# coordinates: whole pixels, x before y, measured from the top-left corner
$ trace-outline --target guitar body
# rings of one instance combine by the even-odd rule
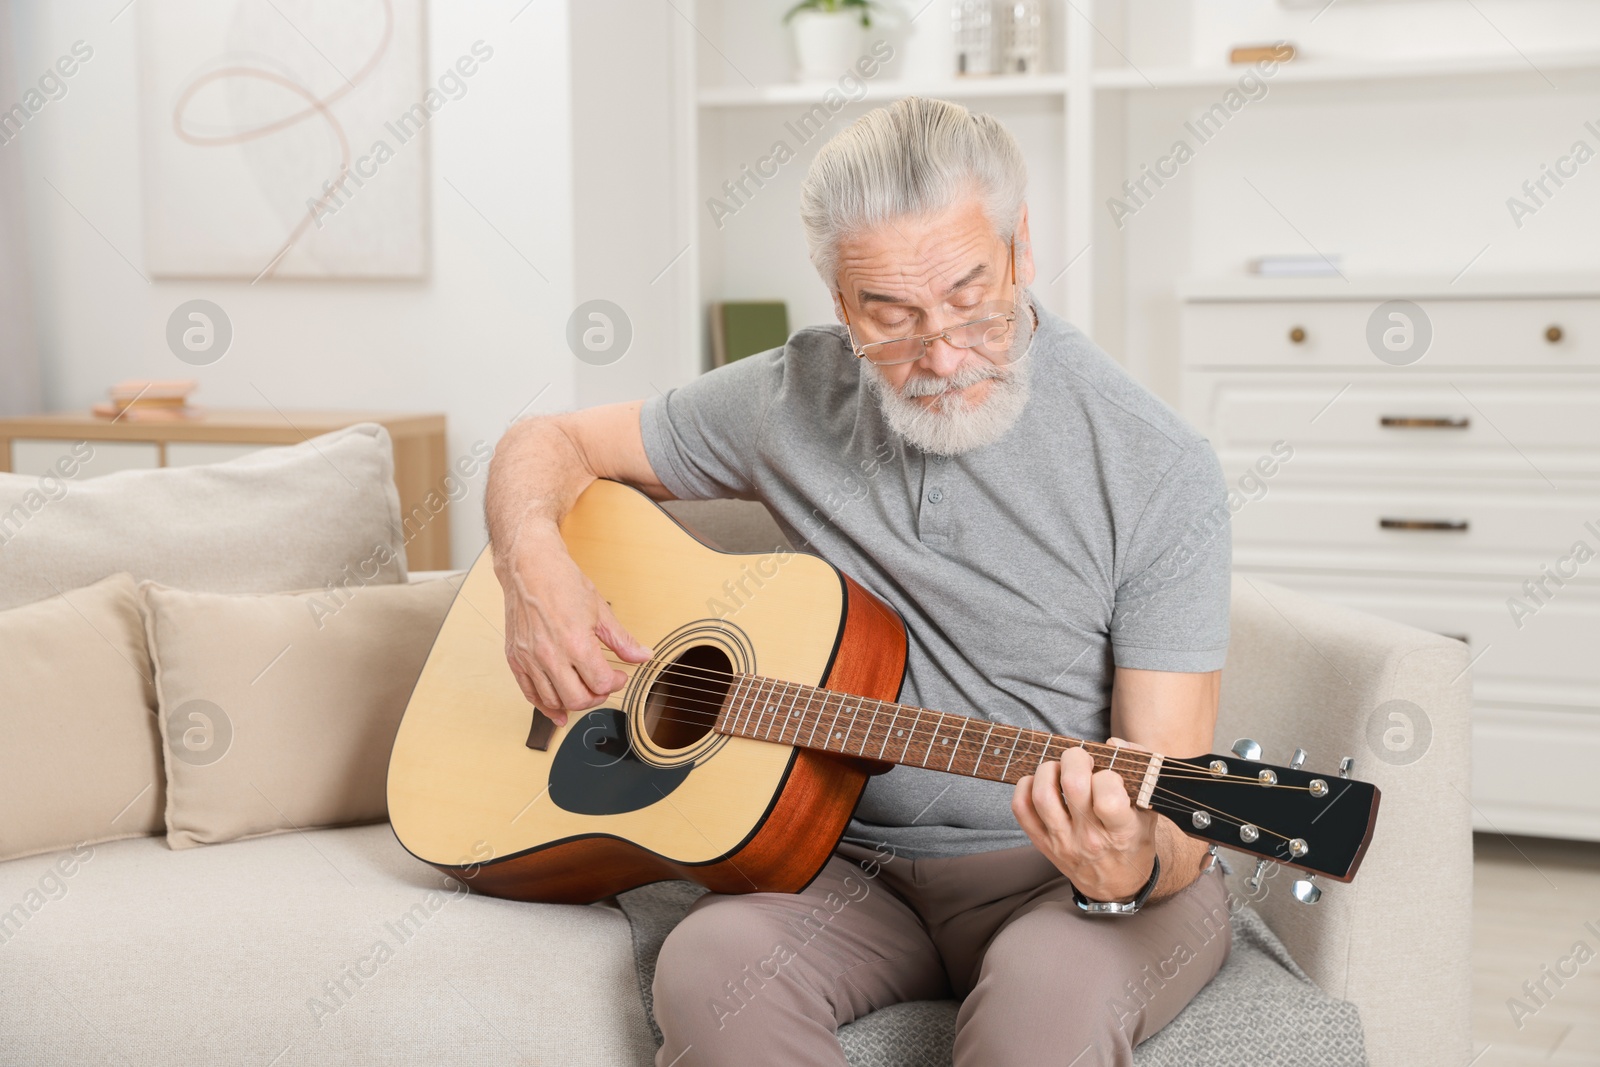
[[[569,715],[567,726],[552,728],[524,699],[505,660],[504,601],[487,549],[473,566],[443,624],[399,727],[388,773],[388,808],[395,834],[411,854],[491,895],[531,901],[587,903],[654,880],[686,878],[719,892],[798,891],[816,876],[838,843],[870,774],[885,767],[855,758],[712,731],[711,722],[734,672],[756,673],[885,701],[897,695],[905,666],[906,633],[893,610],[821,558],[799,552],[725,553],[697,539],[640,491],[601,479],[582,495],[560,528],[568,550],[628,631],[656,652],[649,664],[631,667],[631,682],[598,709]]]

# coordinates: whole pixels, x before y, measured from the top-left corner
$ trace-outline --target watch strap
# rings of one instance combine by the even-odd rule
[[[1072,885],[1074,903],[1081,912],[1093,915],[1127,915],[1136,914],[1148,900],[1159,880],[1161,869],[1159,855],[1155,855],[1151,876],[1131,902],[1104,902],[1090,900],[1081,893],[1076,886]]]

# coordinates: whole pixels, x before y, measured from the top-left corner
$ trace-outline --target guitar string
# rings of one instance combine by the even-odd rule
[[[1203,803],[1195,801],[1164,787],[1156,785],[1154,792],[1159,792],[1175,798],[1185,804],[1204,809],[1224,822],[1234,824],[1241,827],[1247,824],[1248,820]],[[1255,823],[1249,823],[1256,826],[1259,833],[1265,834],[1286,842],[1290,840],[1288,836]],[[1192,814],[1187,809],[1185,815]]]
[[[1250,821],[1200,801],[1196,801],[1166,787],[1157,784],[1152,790],[1153,794],[1160,794],[1159,798],[1153,795],[1150,804],[1155,809],[1157,799],[1168,805],[1179,805],[1173,809],[1185,817],[1192,816],[1195,808],[1200,808],[1204,809],[1226,824],[1230,824],[1241,827],[1245,825]],[[1291,839],[1286,835],[1255,823],[1259,832],[1286,842]],[[866,757],[865,753],[848,753],[823,747],[819,750],[836,754],[852,754]],[[704,724],[692,720],[674,719],[659,720],[699,725]],[[1132,781],[1124,775],[1124,781],[1131,785],[1145,773],[1141,771],[1134,775]],[[1170,780],[1189,780],[1198,776],[1170,776]],[[1209,774],[1198,780],[1217,781],[1216,777]],[[791,744],[791,742],[783,741],[781,731],[780,736],[773,743]],[[1255,779],[1244,779],[1248,784],[1259,785],[1259,781]],[[727,736],[753,737],[753,735],[735,733]],[[930,751],[933,751],[931,735],[928,739]],[[916,730],[912,727],[913,739],[918,739]],[[1297,789],[1305,787],[1280,786],[1276,788],[1290,788]],[[756,740],[772,740],[765,738],[755,737]],[[1040,753],[1041,757],[1047,756],[1048,748],[1045,753]],[[958,746],[970,742],[957,742]],[[1056,735],[1041,735],[1045,736],[1053,737]],[[1029,742],[1030,748],[1034,742]],[[980,754],[979,760],[980,764],[982,758]],[[1237,844],[1233,847],[1243,847]],[[1044,762],[1043,757],[1040,762]],[[916,764],[907,764],[912,766]]]
[[[1183,768],[1195,773],[1169,775],[1174,780],[1194,780],[1229,781],[1260,786],[1269,784],[1273,787],[1309,792],[1310,786],[1299,786],[1282,783],[1262,783],[1259,777],[1232,774],[1218,775],[1207,766],[1171,757],[1163,757],[1163,773],[1169,768]],[[762,683],[771,682],[788,687],[805,685],[759,675],[724,671],[679,664],[675,669],[695,672],[719,680],[726,678],[737,679],[754,679]],[[830,695],[835,694],[855,700],[868,700],[893,707],[911,708],[916,711],[937,716],[946,721],[953,719],[970,722],[986,722],[990,721],[946,713],[930,709],[878,701],[874,698],[864,697],[835,690],[815,690]],[[1037,737],[1075,741],[1082,747],[1092,746],[1103,751],[1128,752],[1131,757],[1144,755],[1148,767],[1148,758],[1151,754],[1098,742],[1089,742],[1025,728],[1018,728]],[[681,690],[704,693],[716,696],[719,708],[728,690],[721,688],[713,689],[688,684],[682,680],[673,678],[663,671],[657,678]],[[922,728],[932,728],[936,737],[941,726],[922,724]],[[693,720],[668,719],[663,721],[701,724]],[[965,739],[957,744],[970,744]],[[627,664],[636,667],[642,664]]]
[[[1186,816],[1192,816],[1194,808],[1203,809],[1222,821],[1241,827],[1247,824],[1248,820],[1203,802],[1194,800],[1166,787],[1162,786],[1158,783],[1153,787],[1151,805],[1154,809],[1156,800],[1155,794],[1159,794],[1164,803],[1180,805],[1177,809],[1180,813]],[[1068,739],[1059,735],[1047,734],[1042,731],[1035,731],[1029,730],[1025,733],[1031,733],[1037,738],[1046,738],[1043,751],[1039,754],[1041,758],[1041,763],[1047,760],[1050,747],[1058,740],[1078,740],[1081,747],[1085,744],[1079,739]],[[726,694],[728,689],[712,689],[688,685],[679,680],[667,678],[668,683],[673,685],[680,689],[712,694],[718,696],[718,707]],[[1183,780],[1224,781],[1224,778],[1208,772],[1201,775],[1168,775],[1158,772],[1158,779]],[[795,683],[753,674],[737,675],[730,674],[729,677],[742,677],[746,679],[755,679],[764,684],[770,682],[786,687],[800,686],[804,683]],[[1257,831],[1276,838],[1287,843],[1291,839],[1286,835],[1266,827],[1257,825]],[[929,727],[924,724],[922,728],[931,730],[930,734],[926,739],[929,746],[930,752],[934,750],[933,739],[937,737],[940,728],[936,725]],[[658,717],[657,721],[666,721],[701,726],[705,725],[702,721],[662,717]],[[1231,775],[1225,777],[1232,778],[1253,785],[1263,785],[1258,779]],[[704,671],[715,676],[730,673],[713,671],[703,668],[693,668],[688,665],[678,665],[682,668]],[[912,732],[912,740],[922,740],[919,734],[919,726],[915,725],[907,728]],[[1151,755],[1133,750],[1122,749],[1118,746],[1117,751],[1128,751],[1130,756]],[[925,712],[943,717],[947,714],[929,709],[915,709],[919,712]],[[1309,787],[1287,786],[1274,783],[1273,788],[1299,789],[1303,790]],[[1148,757],[1145,764],[1145,769],[1134,774],[1134,779],[1141,777],[1148,770]],[[961,745],[972,743],[960,738],[956,743],[956,752],[959,753]],[[854,694],[846,694],[841,691],[823,690],[827,693],[837,693],[843,697],[854,697]],[[782,740],[783,736],[783,730],[787,728],[787,722],[780,729],[778,743],[789,743]],[[981,765],[983,757],[981,750],[977,755],[976,765]],[[1034,740],[1028,740],[1028,746],[1030,750],[1038,742]],[[735,733],[730,736],[741,736],[750,737],[754,735]],[[1124,775],[1124,781],[1131,785],[1134,782]],[[756,711],[754,707],[745,707],[742,711]],[[967,720],[973,722],[983,722],[986,720],[972,719]],[[834,752],[824,746],[820,751]],[[1169,762],[1164,760],[1163,765],[1163,771]],[[854,755],[866,756],[865,751]],[[1182,765],[1184,761],[1170,761]],[[1106,747],[1097,743],[1089,742],[1100,747]],[[757,740],[769,740],[758,736]],[[841,703],[840,713],[845,709]],[[1063,753],[1072,745],[1067,745]],[[798,739],[798,728],[796,734]]]
[[[900,705],[891,701],[884,701],[836,690],[828,690],[746,672],[731,672],[685,664],[675,664],[672,669],[698,674],[697,680],[731,681],[742,679],[754,679],[763,684],[773,682],[786,687],[799,686],[813,689],[826,695],[835,695],[859,701],[871,701],[879,705],[879,711],[885,706],[912,710],[918,713],[936,716],[947,723],[951,720],[986,723],[991,721],[907,705]],[[1020,728],[1015,728],[1029,733],[1079,742],[1080,747],[1093,747],[1115,753],[1121,751],[1128,752],[1130,757],[1141,756],[1148,757],[1153,754],[1099,742],[1089,741]],[[658,674],[658,680],[663,680],[683,690],[704,693],[716,696],[719,708],[728,690],[724,688],[710,688],[690,685],[671,677],[665,669]],[[645,666],[642,664],[624,664],[633,667]],[[935,733],[941,728],[934,726]],[[1256,781],[1238,776],[1243,780]],[[626,661],[615,660],[620,664]]]
[[[1151,808],[1171,817],[1173,813],[1185,817],[1192,817],[1195,808],[1203,808],[1223,823],[1241,827],[1247,824],[1247,820],[1210,805],[1189,798],[1180,793],[1157,784],[1152,791]],[[1286,842],[1290,840],[1288,836],[1266,827],[1256,825],[1259,832]],[[664,718],[657,721],[667,721],[697,725],[704,725],[701,721]],[[933,728],[935,732],[927,738],[931,752],[933,749],[932,740],[937,734],[937,728]],[[1173,780],[1186,780],[1192,776],[1172,776]],[[1204,780],[1216,781],[1215,775],[1204,775]],[[820,751],[849,754],[823,747]],[[790,744],[782,739],[782,730],[776,743]],[[912,726],[913,740],[918,739],[916,728]],[[1057,735],[1045,735],[1037,731],[1031,732],[1055,739]],[[1255,779],[1243,779],[1252,784],[1261,784]],[[1040,757],[1047,756],[1049,747],[1048,742],[1044,751]],[[751,737],[748,735],[735,733],[727,736]],[[1168,810],[1163,811],[1157,807],[1158,802]],[[1182,819],[1174,818],[1175,823],[1181,823]],[[956,746],[966,743],[971,742],[958,741]],[[1133,784],[1128,778],[1124,777],[1124,781]],[[1133,777],[1142,777],[1142,771]],[[1242,844],[1229,846],[1243,848]],[[980,753],[978,763],[983,758]],[[1279,787],[1283,788],[1302,788],[1300,787]],[[1029,741],[1030,749],[1034,743]],[[864,752],[855,754],[865,756]],[[758,740],[766,740],[762,738],[754,738]],[[971,720],[981,722],[985,720]]]
[[[1161,803],[1167,806],[1169,810],[1163,810],[1156,807],[1157,803],[1156,797],[1151,799],[1151,807],[1170,818],[1181,827],[1182,820],[1173,816],[1173,812],[1183,816],[1192,815],[1190,809],[1181,806],[1173,807],[1176,802],[1162,798]],[[1287,843],[1292,839],[1276,832],[1258,825],[1256,830]],[[1237,849],[1259,855],[1259,851],[1247,848],[1243,843],[1216,842],[1224,847]],[[1246,824],[1238,818],[1215,812],[1217,818],[1226,823],[1231,823],[1241,827]],[[1277,860],[1277,862],[1291,862],[1286,860]]]
[[[1292,785],[1287,782],[1263,782],[1257,777],[1252,777],[1247,774],[1217,774],[1208,767],[1176,758],[1162,757],[1162,767],[1157,775],[1168,781],[1220,782],[1244,785],[1257,785],[1274,789],[1294,790],[1294,792],[1310,792],[1310,785]],[[949,728],[949,720],[971,721],[971,723],[989,723],[993,720],[983,720],[979,718],[964,717],[951,712],[939,712],[933,709],[918,709],[913,705],[903,705],[885,701],[878,701],[873,697],[864,697],[851,693],[843,693],[842,689],[819,689],[822,693],[833,694],[857,701],[871,701],[877,704],[887,704],[891,707],[905,707],[927,715],[937,715],[945,722],[942,726],[937,723],[921,723],[906,727],[911,730],[914,741],[928,741],[931,747],[943,729]],[[1101,750],[1101,756],[1108,750],[1113,753],[1126,752],[1131,761],[1140,757],[1144,758],[1144,764],[1134,773],[1134,777],[1142,776],[1149,768],[1149,758],[1156,754],[1103,743],[1098,741],[1084,741],[1078,737],[1067,737],[1062,734],[1051,734],[1039,729],[1019,728],[1019,742],[1024,734],[1033,734],[1027,741],[1030,750],[1042,740],[1046,753],[1058,741],[1078,741],[1077,747],[1087,750],[1091,747]],[[722,681],[722,677],[735,678],[754,678],[765,685],[766,681],[772,681],[782,686],[801,686],[806,684],[795,681],[786,681],[752,673],[733,673],[685,664],[677,664],[677,669],[687,672],[700,672]],[[658,680],[664,681],[675,688],[692,693],[702,693],[717,697],[717,704],[719,708],[729,690],[725,688],[712,688],[690,685],[679,678],[673,678],[663,672],[658,674]],[[665,721],[679,725],[704,726],[704,721],[687,718],[667,717],[663,715],[655,721]],[[961,738],[955,744],[959,753],[964,745],[971,745],[976,739]],[[741,710],[741,714],[763,710],[771,711],[770,707],[747,707]],[[758,741],[768,741],[769,737],[756,737],[752,734],[734,733],[733,736],[755,737]],[[979,764],[985,758],[980,749],[976,756]],[[771,734],[771,725],[778,725],[780,720],[774,720],[768,727],[768,734]],[[931,731],[931,737],[925,737],[917,731]],[[1068,744],[1061,748],[1063,753],[1075,746]],[[846,708],[842,701],[835,717]],[[778,729],[780,738],[783,729],[787,729],[787,722]],[[866,752],[850,753],[866,758]],[[1180,767],[1193,773],[1178,773]],[[823,752],[835,752],[824,745]],[[866,705],[860,705],[858,710],[866,710]],[[644,664],[627,664],[637,668]],[[798,745],[798,747],[811,747],[811,745]],[[708,706],[711,701],[704,701]]]
[[[930,736],[926,738],[931,745],[933,740],[939,738],[942,730],[948,730],[948,722],[952,719],[967,723],[987,724],[991,726],[1004,724],[996,724],[991,721],[971,717],[959,716],[930,709],[879,701],[875,698],[863,697],[837,690],[816,690],[830,696],[835,695],[858,701],[867,701],[893,708],[898,708],[923,714],[939,716],[945,722],[945,726],[920,722],[920,715],[917,715],[919,722],[903,728],[911,732],[913,740],[924,740],[922,731],[928,731]],[[1148,768],[1150,757],[1154,754],[1119,746],[1114,746],[1099,742],[1094,742],[1023,728],[1016,728],[1023,734],[1032,734],[1036,738],[1043,738],[1046,750],[1057,742],[1077,742],[1077,747],[1100,749],[1103,754],[1108,751],[1113,754],[1124,753],[1129,757],[1131,765],[1133,759],[1142,757],[1145,763],[1135,773],[1135,777],[1142,776]],[[682,681],[658,676],[658,680],[664,681],[681,691],[702,693],[717,697],[716,703],[719,708],[727,693],[727,689],[714,689],[686,684]],[[744,675],[762,682],[772,681],[784,686],[796,686],[804,683],[793,683],[758,675]],[[661,716],[657,720],[684,724],[705,725],[701,721]],[[779,731],[780,737],[788,725],[786,716],[782,719],[773,719],[769,724],[768,735],[771,725],[783,724]],[[976,739],[962,738],[956,741],[958,751],[962,746],[970,746]],[[1242,782],[1259,784],[1258,779],[1241,776],[1232,776]],[[740,732],[733,735],[740,736],[753,737],[758,740],[769,740],[769,736],[757,736]],[[740,710],[740,717],[751,711],[761,711],[747,706]],[[862,710],[868,710],[864,704],[858,704],[857,713]],[[1217,776],[1208,773],[1204,777],[1214,780],[1218,780]],[[1037,740],[1029,740],[1027,745],[1032,746],[1039,743]],[[845,706],[842,702],[835,716],[844,710]],[[981,750],[977,755],[979,763],[984,757]],[[878,715],[885,708],[881,707],[872,712]],[[1063,751],[1075,746],[1071,744],[1065,744]],[[856,754],[866,757],[866,751]],[[705,704],[709,705],[713,702],[706,699]],[[1176,778],[1187,776],[1175,775]],[[819,712],[818,717],[825,712]]]
[[[1163,756],[1162,774],[1172,780],[1223,781],[1300,791],[1310,791],[1310,786],[1295,785],[1284,783],[1264,783],[1257,777],[1229,773],[1220,775],[1211,770],[1208,766],[1173,757]],[[796,683],[743,672],[730,672],[678,663],[673,669],[684,672],[695,672],[703,679],[721,680],[755,679],[764,683],[770,681],[786,686],[805,686],[805,683]],[[1018,727],[1021,731],[1045,737],[1079,742],[1078,747],[1099,749],[1103,755],[1106,751],[1128,753],[1130,757],[1144,756],[1148,767],[1148,758],[1153,754],[1111,745],[1101,742],[1095,742]],[[719,708],[729,689],[690,685],[680,679],[675,679],[664,670],[658,674],[657,679],[684,691],[703,693],[716,697]],[[829,695],[833,694],[859,701],[869,701],[891,707],[911,708],[915,707],[842,692],[806,686]],[[951,719],[988,723],[993,721],[958,715],[925,708],[914,708],[918,712],[938,716],[947,722]],[[703,725],[695,720],[668,718],[658,720],[686,724]],[[922,724],[922,728],[931,729],[936,737],[944,726]],[[613,660],[621,665],[638,668],[645,665]],[[1165,774],[1170,767],[1175,773],[1181,769],[1192,772]],[[971,744],[966,739],[957,744]]]

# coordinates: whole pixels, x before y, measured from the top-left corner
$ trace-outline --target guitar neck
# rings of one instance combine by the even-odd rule
[[[737,674],[713,726],[718,733],[1013,784],[1073,748],[1081,748],[1092,756],[1096,770],[1109,769],[1119,774],[1136,806],[1148,808],[1163,760],[1156,754],[906,705],[750,674]]]

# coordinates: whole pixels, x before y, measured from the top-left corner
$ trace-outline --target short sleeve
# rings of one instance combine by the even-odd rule
[[[1117,587],[1110,631],[1114,664],[1119,667],[1180,672],[1208,672],[1222,668],[1228,646],[1231,579],[1231,511],[1227,485],[1219,463],[1209,444],[1201,440],[1178,457],[1158,484],[1137,521]]]
[[[755,499],[756,470],[759,460],[759,442],[768,409],[783,379],[785,350],[781,348],[749,356],[699,376],[684,385],[647,399],[641,408],[641,431],[646,455],[658,480],[678,499],[691,500],[731,497]]]

